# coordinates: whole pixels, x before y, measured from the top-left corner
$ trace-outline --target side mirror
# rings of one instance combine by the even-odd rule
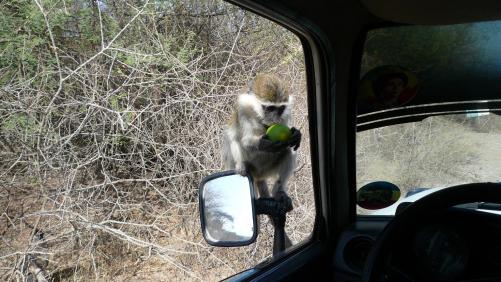
[[[199,201],[202,229],[204,238],[210,245],[226,247],[249,245],[255,241],[257,236],[257,226],[255,206],[255,198],[254,189],[250,178],[237,174],[233,171],[227,171],[210,175],[204,178],[201,183],[199,189]]]

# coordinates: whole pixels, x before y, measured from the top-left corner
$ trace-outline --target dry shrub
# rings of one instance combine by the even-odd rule
[[[296,170],[289,189],[296,209],[289,215],[287,231],[295,243],[305,240],[311,232],[314,218],[314,209],[310,162],[303,54],[299,40],[291,33],[275,24],[220,1],[138,1],[35,0],[0,4],[1,11],[9,25],[0,32],[10,40],[0,42],[5,54],[0,60],[0,181],[0,280],[29,280],[36,274],[58,281],[75,280],[216,280],[248,268],[271,256],[271,228],[263,223],[258,242],[247,247],[226,249],[207,246],[201,235],[197,199],[197,185],[203,176],[220,170],[219,138],[237,94],[256,72],[275,72],[284,78],[297,98],[294,125],[304,133]]]

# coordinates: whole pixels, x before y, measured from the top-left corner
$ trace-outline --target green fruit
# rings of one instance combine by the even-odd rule
[[[267,129],[266,134],[270,140],[275,142],[278,141],[284,142],[288,140],[289,139],[291,135],[291,131],[286,125],[280,124],[273,124]]]

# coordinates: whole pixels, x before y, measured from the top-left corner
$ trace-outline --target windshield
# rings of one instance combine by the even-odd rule
[[[431,112],[478,110],[500,111],[501,107],[501,55],[499,51],[501,46],[501,21],[443,26],[409,26],[382,28],[369,31],[367,35],[361,64],[360,85],[357,102],[358,120],[358,130],[364,130],[392,124],[408,122],[411,115],[421,115]]]
[[[459,184],[477,182],[501,182],[501,117],[497,115],[501,107],[501,54],[499,50],[501,43],[501,22],[485,22],[481,23],[446,26],[408,26],[377,29],[370,31],[367,35],[362,61],[357,107],[357,131],[356,143],[357,190],[370,183],[381,181],[393,183],[401,190],[401,198],[417,195],[430,188],[438,189]],[[357,207],[358,214],[370,214],[374,212]],[[413,196],[413,200],[420,198]]]
[[[357,189],[368,183],[379,181],[386,181],[397,185],[401,191],[402,198],[420,191],[424,188],[438,188],[447,187],[459,184],[477,182],[501,182],[501,117],[494,114],[481,115],[469,113],[430,117],[421,121],[378,128],[357,133],[357,163]],[[369,213],[359,207],[359,213]]]

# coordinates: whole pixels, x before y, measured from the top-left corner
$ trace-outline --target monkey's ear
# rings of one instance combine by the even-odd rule
[[[252,94],[254,93],[253,88],[254,90],[254,85],[255,79],[257,75],[256,71],[254,70],[251,75],[252,79],[250,79],[247,86],[248,86],[248,94]]]
[[[248,82],[248,92],[246,93],[250,94],[253,94],[254,80],[254,78],[252,79]]]

